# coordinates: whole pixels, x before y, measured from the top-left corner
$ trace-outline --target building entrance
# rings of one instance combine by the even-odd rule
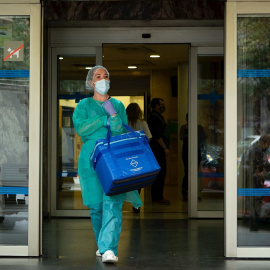
[[[63,181],[59,177],[66,177],[66,172],[62,172],[55,167],[60,162],[55,150],[59,147],[56,143],[59,138],[59,123],[64,120],[59,111],[60,106],[63,114],[69,114],[65,105],[60,105],[60,99],[65,99],[61,103],[65,103],[68,98],[58,91],[64,91],[61,80],[71,80],[77,73],[73,71],[71,76],[63,77],[65,65],[61,65],[65,59],[59,61],[59,56],[64,55],[73,60],[77,57],[95,57],[95,64],[103,64],[109,69],[112,81],[110,94],[121,99],[128,104],[138,97],[143,98],[141,105],[146,119],[150,110],[148,106],[152,97],[164,98],[167,109],[164,115],[170,127],[171,133],[171,149],[168,173],[166,181],[168,190],[171,188],[175,194],[176,202],[171,204],[165,211],[172,212],[185,213],[186,218],[191,212],[187,213],[192,204],[198,204],[197,195],[190,194],[188,201],[182,202],[182,180],[184,176],[184,168],[181,155],[182,151],[182,142],[179,137],[180,127],[186,124],[186,113],[190,112],[191,123],[197,125],[197,116],[193,120],[195,102],[191,100],[193,93],[197,97],[197,89],[191,87],[191,83],[195,83],[191,74],[196,74],[197,66],[191,65],[190,48],[212,44],[222,46],[222,35],[211,29],[201,30],[201,36],[192,28],[188,33],[179,29],[170,29],[169,39],[164,37],[164,33],[158,29],[133,29],[142,38],[145,31],[151,32],[151,39],[129,38],[127,41],[128,29],[117,29],[118,37],[116,42],[114,28],[108,31],[104,27],[101,31],[107,34],[102,36],[100,30],[88,29],[79,32],[72,29],[51,29],[50,36],[50,50],[52,58],[51,74],[52,80],[52,119],[51,123],[52,145],[51,150],[52,166],[50,183],[51,189],[51,201],[50,213],[54,216],[89,216],[88,210],[72,208],[64,209],[59,208],[62,204],[60,194],[68,193],[69,186],[63,188]],[[77,63],[73,63],[72,68],[80,68],[80,85],[84,82],[87,71],[84,70],[82,59]],[[73,185],[78,185],[76,169],[70,179]],[[150,191],[146,188],[144,194],[142,193],[143,198],[150,201]],[[189,157],[192,161],[197,150],[190,147],[190,153]],[[190,181],[198,182],[199,176],[190,174]],[[141,211],[160,211],[160,207],[155,210],[152,206]],[[201,68],[205,69],[212,69],[215,65],[208,64]],[[190,189],[197,189],[198,185],[190,184]],[[171,198],[170,192],[166,195],[166,187],[164,197]],[[159,58],[149,57],[159,53]],[[215,42],[211,41],[214,34],[216,37]],[[213,90],[209,83],[209,94]],[[72,198],[78,198],[74,191]],[[208,126],[214,125],[209,123],[205,129],[209,131]],[[138,67],[129,70],[128,66]],[[73,100],[81,98],[77,95]],[[76,166],[76,157],[73,162]],[[81,95],[87,94],[81,91]],[[194,142],[194,136],[190,141]],[[131,206],[126,209],[130,211]]]

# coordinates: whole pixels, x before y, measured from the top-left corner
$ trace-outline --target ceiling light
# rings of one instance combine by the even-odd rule
[[[64,58],[60,56],[59,59],[60,60],[64,59]]]
[[[155,55],[150,55],[151,58],[159,58],[160,56],[161,55],[153,54]]]
[[[91,67],[85,67],[85,69],[89,70],[93,68]]]
[[[136,66],[128,66],[129,69],[136,69],[138,67]]]

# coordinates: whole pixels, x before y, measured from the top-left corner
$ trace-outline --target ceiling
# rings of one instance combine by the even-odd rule
[[[176,69],[179,63],[188,61],[188,44],[104,44],[103,47],[103,62],[105,67],[110,71],[129,71],[128,66],[133,65],[137,66],[136,72],[145,71],[151,72],[153,70],[167,70]],[[160,58],[150,58],[150,54],[156,54],[160,55]]]
[[[189,52],[189,44],[103,44],[103,65],[109,70],[110,74],[116,74],[121,76],[122,73],[126,75],[127,74],[134,76],[150,75],[153,70],[177,70],[178,63],[188,62]],[[63,79],[84,79],[87,72],[84,68],[88,66],[94,67],[95,63],[95,57],[76,56],[72,56],[62,56],[65,58],[59,61],[60,75]],[[160,55],[160,58],[150,58],[151,53]],[[127,68],[131,65],[135,65],[138,69],[132,70]]]

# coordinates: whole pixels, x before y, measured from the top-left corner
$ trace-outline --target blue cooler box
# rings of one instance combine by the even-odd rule
[[[138,189],[152,184],[160,170],[160,168],[149,145],[147,136],[141,131],[133,132],[128,126],[124,125],[125,128],[132,132],[111,137],[109,136],[105,139],[101,139],[97,141],[91,156],[91,161],[100,181],[104,191],[107,196],[114,195]]]

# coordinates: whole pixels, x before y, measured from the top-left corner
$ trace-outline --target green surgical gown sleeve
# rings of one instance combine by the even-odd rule
[[[142,205],[141,199],[137,190],[113,196],[106,196],[103,190],[99,180],[90,161],[90,157],[97,140],[100,139],[106,138],[108,131],[106,127],[108,117],[111,130],[113,136],[127,132],[123,125],[128,123],[125,108],[121,101],[113,98],[110,99],[117,113],[116,116],[112,117],[106,112],[102,106],[103,102],[96,101],[92,97],[86,98],[80,101],[73,114],[73,121],[75,130],[81,138],[83,145],[79,156],[78,167],[78,172],[84,206],[85,205],[89,207],[89,205],[99,203],[106,200],[127,201],[132,203],[134,207],[138,207]]]

